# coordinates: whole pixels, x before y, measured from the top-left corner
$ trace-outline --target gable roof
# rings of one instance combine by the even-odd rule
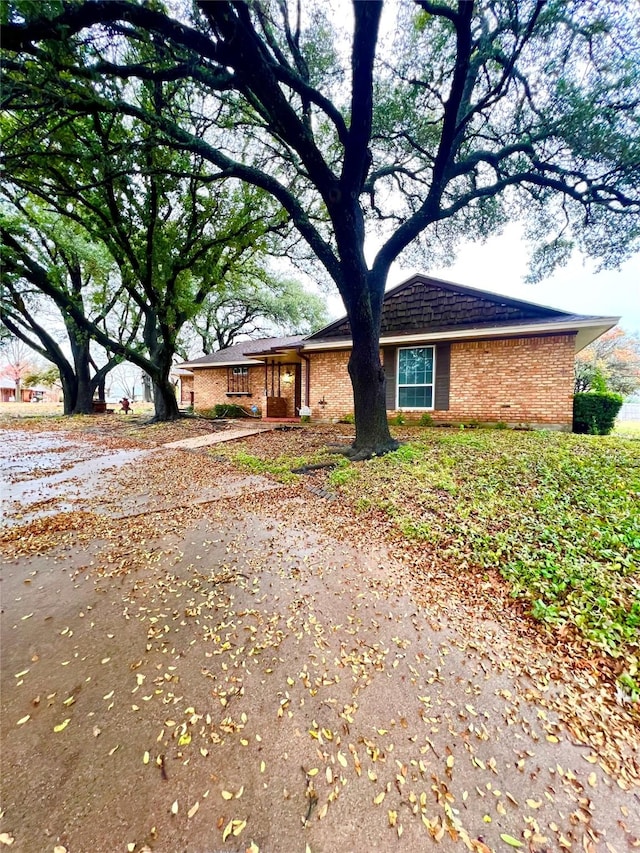
[[[566,330],[580,331],[577,349],[581,349],[617,322],[620,318],[580,315],[418,274],[385,293],[381,319],[381,343],[395,341],[399,338],[455,338],[494,334],[518,334],[518,330],[537,331],[550,333]],[[324,342],[331,348],[343,343],[349,346],[351,339],[351,327],[347,317],[342,317],[305,339],[305,348],[319,348]]]
[[[221,350],[177,365],[181,368],[194,369],[215,366],[254,365],[262,363],[257,359],[249,357],[253,354],[259,354],[264,355],[270,351],[293,347],[301,343],[305,338],[301,335],[284,337],[277,337],[243,341]]]

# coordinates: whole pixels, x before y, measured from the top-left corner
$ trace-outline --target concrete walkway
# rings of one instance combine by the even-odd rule
[[[272,430],[277,428],[278,424],[273,423],[263,425],[247,427],[234,425],[230,427],[224,428],[212,433],[172,442],[162,445],[166,448],[173,449],[193,449],[244,438],[253,435]]]

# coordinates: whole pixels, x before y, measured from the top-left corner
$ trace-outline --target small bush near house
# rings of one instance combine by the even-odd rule
[[[345,424],[355,424],[355,417],[354,413],[347,413],[340,418],[338,422]]]
[[[233,404],[216,404],[213,410],[214,417],[219,418],[241,418],[248,417],[247,413],[239,405]]]
[[[429,427],[434,426],[434,421],[432,415],[429,413],[423,413],[420,418],[419,421],[420,426]]]
[[[574,395],[573,431],[580,434],[607,435],[611,432],[615,424],[615,420],[622,405],[623,399],[619,394],[607,392],[587,392]]]

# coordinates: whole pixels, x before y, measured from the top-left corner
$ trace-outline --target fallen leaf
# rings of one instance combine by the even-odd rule
[[[521,848],[524,846],[522,842],[512,836],[505,833],[501,833],[500,838],[507,844],[512,847],[517,848]]]
[[[222,798],[225,800],[231,800],[234,796],[231,792],[224,790],[221,793]]]
[[[196,802],[189,810],[187,814],[188,818],[191,819],[197,812],[199,808],[199,803],[197,800]]]
[[[55,726],[54,727],[53,732],[58,733],[64,730],[68,725],[70,721],[70,718],[65,719],[62,723]]]
[[[171,812],[173,815],[177,815],[179,807],[178,802],[176,799],[171,806]]]
[[[17,723],[17,725],[22,725],[26,723],[30,718],[30,716],[28,713],[27,715],[21,718]]]
[[[379,804],[384,800],[386,793],[385,791],[381,791],[373,800],[374,804],[378,805]]]
[[[0,844],[4,845],[9,846],[13,845],[15,838],[11,834],[3,831],[0,835]]]
[[[246,820],[238,821],[240,820],[233,820],[233,829],[232,831],[234,836],[236,837],[240,835],[246,826]]]
[[[230,820],[225,827],[223,831],[222,838],[223,842],[225,842],[229,836],[230,836],[233,829],[233,822],[234,821]]]

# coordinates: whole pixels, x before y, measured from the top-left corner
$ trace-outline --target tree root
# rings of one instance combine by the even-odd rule
[[[337,445],[331,445],[331,451],[335,453],[343,455],[351,461],[365,461],[375,457],[382,456],[399,448],[400,442],[392,440],[384,445],[377,445],[373,447],[360,447],[356,445],[341,446]]]

